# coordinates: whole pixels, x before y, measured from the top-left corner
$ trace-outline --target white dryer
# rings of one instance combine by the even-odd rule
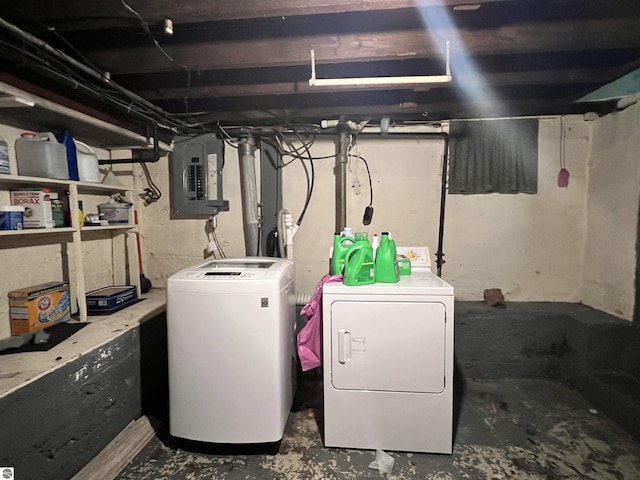
[[[340,283],[326,283],[323,290],[324,435],[326,447],[338,447],[440,453],[452,453],[453,412],[454,289],[426,268],[400,278],[400,282],[393,284],[378,283],[364,286],[346,286]]]
[[[196,441],[223,444],[258,444],[279,442],[282,438],[293,400],[296,370],[295,341],[295,299],[293,262],[284,259],[249,257],[210,261],[178,272],[169,278],[167,289],[167,320],[169,371],[170,431],[173,436]]]

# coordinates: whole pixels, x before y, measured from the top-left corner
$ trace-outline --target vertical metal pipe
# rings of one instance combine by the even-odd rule
[[[255,166],[255,140],[249,136],[241,139],[238,150],[239,158],[241,189],[243,220],[243,225],[245,241],[245,250],[247,256],[257,256],[259,251],[259,222],[258,207],[257,186]]]
[[[346,216],[346,190],[347,162],[348,138],[347,129],[339,127],[339,133],[337,147],[337,152],[335,166],[335,227],[335,232],[339,232],[343,230],[346,225],[347,220]]]
[[[445,217],[445,212],[447,189],[448,159],[448,134],[443,132],[442,134],[444,141],[444,149],[442,171],[441,196],[438,242],[436,256],[437,276],[441,277],[442,273],[442,267],[445,262],[444,258],[443,248]]]

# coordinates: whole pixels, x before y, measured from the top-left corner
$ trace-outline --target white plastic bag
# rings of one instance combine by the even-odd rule
[[[369,468],[378,470],[380,474],[385,476],[390,474],[393,468],[395,460],[393,457],[381,450],[376,450],[376,459],[368,465]]]

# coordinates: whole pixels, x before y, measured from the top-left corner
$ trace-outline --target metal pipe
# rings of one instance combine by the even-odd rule
[[[259,224],[258,205],[257,186],[255,166],[255,153],[256,145],[253,137],[249,136],[242,138],[239,143],[238,150],[239,159],[243,220],[243,224],[245,243],[245,251],[247,256],[257,256],[259,252]]]
[[[339,127],[339,131],[337,147],[337,151],[335,165],[335,232],[339,232],[343,230],[347,223],[346,186],[347,168],[348,156],[347,158],[348,139],[347,129]]]
[[[146,150],[132,150],[132,157],[128,159],[109,159],[99,160],[99,165],[133,163],[157,163],[160,158],[159,142],[157,129],[154,129],[153,136],[153,151],[149,152]]]
[[[445,211],[447,188],[448,158],[448,134],[443,132],[442,134],[444,141],[444,147],[442,171],[441,196],[440,207],[439,232],[438,235],[438,245],[436,255],[437,276],[441,277],[442,271],[442,265],[445,263],[443,249],[444,230],[445,220]]]
[[[445,263],[443,250],[444,242],[445,209],[446,205],[448,162],[448,150],[449,138],[447,133],[443,132],[396,132],[390,132],[383,137],[387,139],[394,138],[412,137],[415,138],[432,138],[436,137],[444,139],[444,145],[442,173],[441,196],[440,212],[437,250],[435,254],[436,258],[437,276],[441,276],[443,263]],[[346,131],[339,130],[338,147],[338,153],[336,156],[336,165],[335,169],[336,177],[336,231],[341,231],[346,225],[346,169],[348,141],[348,137]],[[381,137],[381,133],[377,132],[367,132],[366,130],[359,133],[357,137]],[[314,133],[320,136],[334,135],[334,132],[324,131]],[[338,177],[339,170],[343,169],[344,177]],[[340,196],[339,191],[343,193]]]

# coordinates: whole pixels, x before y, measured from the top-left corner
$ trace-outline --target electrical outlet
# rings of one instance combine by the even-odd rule
[[[361,183],[357,180],[356,180],[352,182],[352,188],[355,195],[360,195],[361,191]]]

